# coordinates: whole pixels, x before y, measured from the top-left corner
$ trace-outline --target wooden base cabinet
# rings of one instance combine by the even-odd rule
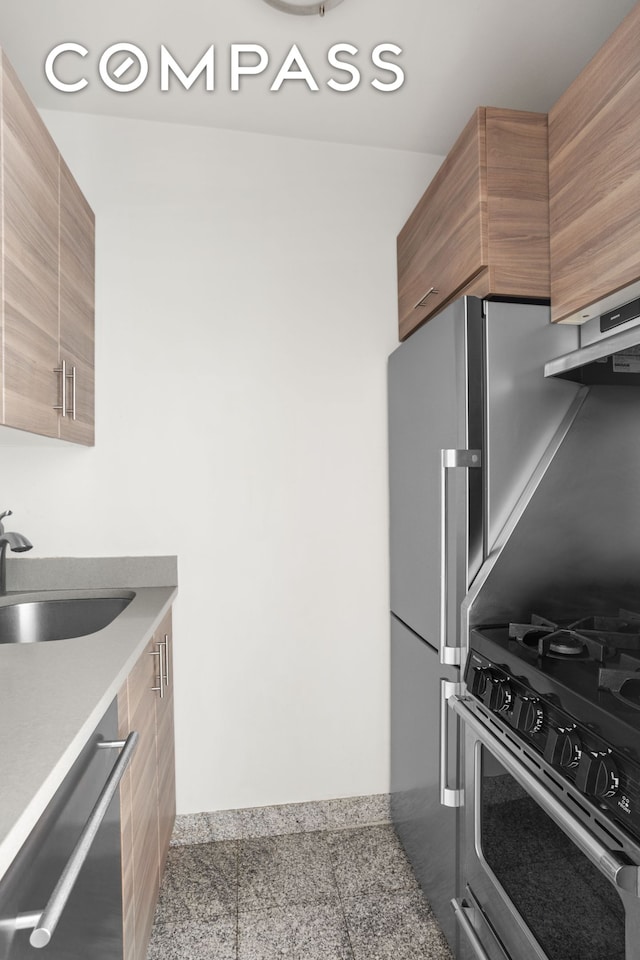
[[[398,260],[399,332],[401,341],[456,297],[464,293],[534,299],[549,297],[549,249],[547,115],[483,107],[477,109],[398,236],[397,248]]]
[[[640,4],[636,6],[549,112],[551,299],[552,322],[582,322],[640,295],[640,258],[638,244],[640,218]],[[616,293],[634,285],[633,289],[616,297]]]
[[[118,696],[120,736],[124,737],[129,730],[138,730],[139,742],[128,770],[121,783],[121,828],[122,852],[124,960],[145,960],[161,880],[175,818],[175,763],[173,713],[171,640],[171,611],[167,615],[133,669]]]
[[[163,697],[156,696],[155,703],[157,756],[158,784],[159,865],[161,878],[163,874],[176,815],[175,752],[173,684],[172,633],[171,615],[170,611],[158,630],[156,642],[160,644],[164,652],[165,671],[163,675]]]
[[[0,287],[4,349],[3,379],[0,383],[0,422],[13,428],[90,445],[94,443],[94,216],[41,119],[4,54],[0,51],[1,92],[0,113],[2,283]]]

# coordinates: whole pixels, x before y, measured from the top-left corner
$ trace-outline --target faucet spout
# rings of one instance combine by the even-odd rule
[[[17,532],[5,532],[2,520],[7,516],[11,515],[12,511],[8,510],[0,515],[0,596],[6,595],[6,556],[7,546],[13,552],[21,553],[32,549],[32,545],[28,538]]]

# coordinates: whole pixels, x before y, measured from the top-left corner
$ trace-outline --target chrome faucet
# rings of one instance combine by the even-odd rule
[[[6,510],[0,516],[0,596],[6,594],[6,551],[8,546],[12,552],[25,552],[32,549],[32,544],[26,537],[19,533],[15,532],[5,532],[3,522],[5,517],[12,515],[12,510]]]

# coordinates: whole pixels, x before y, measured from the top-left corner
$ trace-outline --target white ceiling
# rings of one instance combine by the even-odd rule
[[[322,18],[285,15],[259,0],[2,0],[0,7],[0,41],[38,107],[125,116],[441,154],[446,153],[476,105],[486,105],[546,111],[633,6],[634,0],[346,0]],[[97,78],[97,61],[106,47],[124,40],[136,44],[148,55],[151,70],[144,86],[128,94],[108,90]],[[216,47],[216,91],[206,93],[200,80],[189,92],[175,87],[163,94],[159,88],[159,45],[165,44],[188,74],[210,44]],[[264,75],[245,78],[239,92],[231,93],[228,74],[229,46],[233,43],[259,43],[267,49],[271,61]],[[370,50],[380,42],[396,43],[404,51],[398,59],[406,74],[405,84],[395,93],[381,93],[369,85],[374,76],[389,80],[370,64]],[[59,61],[61,78],[71,81],[84,72],[91,83],[76,94],[57,92],[45,79],[43,66],[47,53],[59,42],[79,42],[91,52],[84,60],[70,53]],[[332,75],[341,82],[347,78],[329,67],[325,56],[332,43],[349,42],[360,49],[356,61],[363,73],[358,89],[338,94],[325,85]],[[278,93],[270,92],[269,87],[293,42],[298,44],[321,89],[313,94],[302,81],[287,81]]]

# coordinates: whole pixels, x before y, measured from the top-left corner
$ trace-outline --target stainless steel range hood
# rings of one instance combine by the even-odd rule
[[[562,377],[589,384],[615,384],[640,385],[640,297],[587,322],[576,328],[577,349],[547,362],[544,368],[544,377]]]

